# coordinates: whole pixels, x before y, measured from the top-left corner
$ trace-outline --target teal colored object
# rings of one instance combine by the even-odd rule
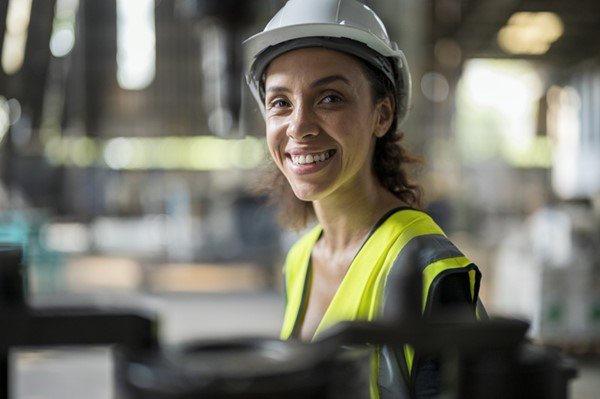
[[[29,230],[29,225],[25,217],[18,213],[11,212],[9,213],[0,214],[0,242],[8,244],[19,245],[24,249],[28,246]]]
[[[40,229],[48,218],[44,211],[29,211],[25,212],[13,211],[0,213],[0,244],[21,246],[23,253],[23,276],[24,292],[27,297],[33,289],[38,293],[43,293],[60,291],[63,286],[64,278],[63,272],[64,254],[46,248],[40,238]]]
[[[0,244],[14,246],[19,246],[22,250],[22,258],[23,270],[22,274],[23,278],[23,289],[26,295],[28,294],[29,290],[27,267],[28,261],[28,254],[30,230],[29,225],[25,217],[19,213],[13,212],[9,212],[0,214]]]

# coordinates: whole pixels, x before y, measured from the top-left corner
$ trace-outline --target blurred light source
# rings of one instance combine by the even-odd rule
[[[581,122],[580,117],[581,99],[576,89],[568,86],[561,88],[554,86],[548,92],[548,133],[555,139],[554,154],[554,165],[552,173],[552,185],[556,193],[563,198],[571,198],[579,194],[579,180],[582,152],[580,136],[581,132]]]
[[[510,165],[522,168],[543,168],[547,169],[552,167],[552,144],[550,140],[547,136],[536,136],[533,140],[523,145],[517,142],[509,141],[505,142],[502,153],[505,158]]]
[[[90,246],[90,236],[89,229],[85,224],[79,223],[47,223],[42,226],[40,233],[44,246],[51,250],[62,252],[84,252],[88,250]]]
[[[22,108],[20,103],[17,99],[13,98],[12,98],[7,101],[7,102],[9,109],[9,125],[13,125],[18,122],[21,117],[22,113]]]
[[[234,128],[234,117],[229,105],[232,87],[228,74],[227,49],[227,33],[224,26],[215,19],[207,18],[203,20],[201,38],[202,69],[203,77],[203,100],[205,108],[209,114],[208,123],[210,131],[221,137],[230,138],[235,135]]]
[[[132,145],[132,141],[126,138],[116,138],[108,141],[104,149],[103,156],[106,163],[111,169],[125,169],[129,167],[133,158],[134,149]]]
[[[434,48],[434,54],[436,58],[441,65],[445,67],[454,68],[458,66],[462,60],[462,52],[459,44],[455,41],[451,39],[440,39],[435,42]]]
[[[68,151],[66,147],[68,143],[67,141],[62,139],[57,135],[46,140],[44,144],[44,154],[48,162],[52,165],[61,165],[66,163],[66,159]]]
[[[117,0],[117,79],[120,87],[130,90],[138,90],[143,89],[150,85],[154,79],[156,70],[156,46],[154,0]]]
[[[21,104],[17,99],[13,98],[7,100],[4,96],[0,96],[0,142],[3,138],[6,133],[7,133],[10,126],[15,124],[21,119],[22,111]]]
[[[9,0],[8,9],[6,20],[6,28],[2,50],[2,57],[1,61],[4,72],[9,75],[16,73],[21,67],[23,63],[25,54],[28,30],[31,12],[32,0]]]
[[[10,125],[10,108],[8,102],[5,97],[0,95],[0,142],[1,142],[8,130]]]
[[[12,143],[16,149],[26,150],[31,140],[33,134],[32,125],[32,119],[28,114],[24,114],[26,115],[21,116],[12,123],[11,122],[12,127],[10,131]]]
[[[234,142],[231,151],[232,162],[234,167],[242,169],[252,169],[262,164],[265,158],[264,144],[265,143],[257,139],[252,139],[248,140],[238,140]]]
[[[91,138],[87,137],[78,137],[71,142],[70,145],[69,158],[72,164],[78,167],[88,167],[94,165],[96,161],[97,151],[95,143]]]
[[[550,47],[552,43],[559,39],[563,33],[564,29],[562,21],[556,14],[549,12],[517,12],[510,17],[506,26],[501,29],[498,34],[498,44],[504,51],[513,54],[523,54],[540,55],[546,53]]]
[[[211,131],[216,133],[221,136],[225,136],[230,133],[233,128],[233,117],[231,113],[228,109],[222,107],[218,107],[211,112],[208,121],[208,126]]]
[[[75,24],[76,16],[79,4],[79,0],[57,0],[55,7],[55,14],[50,42],[50,49],[52,54],[56,57],[62,57],[70,53],[74,46],[75,40]]]
[[[256,168],[264,162],[266,152],[264,140],[249,136],[243,139],[231,140],[222,139],[211,136],[183,137],[161,137],[157,138],[139,137],[119,137],[105,141],[92,139],[88,137],[61,137],[55,136],[45,142],[44,152],[47,160],[53,165],[63,165],[79,167],[99,166],[119,170],[145,170],[149,169],[164,170],[174,169],[183,170],[220,170],[241,169],[246,170]]]
[[[51,37],[50,44],[50,49],[52,54],[56,57],[62,57],[70,53],[74,45],[75,39],[73,30],[67,27],[62,27],[54,31]]]
[[[421,89],[424,96],[429,100],[433,102],[441,102],[445,101],[448,97],[450,89],[447,79],[442,75],[438,73],[431,72],[423,75],[421,82]]]

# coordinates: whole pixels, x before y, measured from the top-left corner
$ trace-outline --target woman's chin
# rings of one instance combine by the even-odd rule
[[[289,185],[297,198],[303,201],[314,201],[321,200],[331,192],[332,188],[335,184],[335,179],[332,174],[322,175],[299,176],[286,171],[285,175]]]
[[[293,190],[295,195],[298,199],[302,201],[311,202],[315,200],[314,195],[309,195],[311,194],[300,191]]]
[[[291,185],[293,191],[296,197],[300,200],[310,202],[320,199],[320,191],[313,187],[306,187],[305,185],[299,186]]]

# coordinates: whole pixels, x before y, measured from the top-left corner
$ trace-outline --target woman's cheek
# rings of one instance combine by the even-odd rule
[[[272,123],[268,123],[267,126],[267,135],[266,135],[268,150],[271,157],[278,165],[282,164],[284,156],[282,150],[285,146],[283,142],[279,138],[278,130]]]
[[[269,149],[269,153],[271,158],[275,163],[279,168],[280,162],[280,158],[277,153],[276,150],[270,147]]]
[[[277,165],[279,169],[281,164],[280,156],[277,151],[277,147],[267,136],[267,144],[269,156],[273,162]]]

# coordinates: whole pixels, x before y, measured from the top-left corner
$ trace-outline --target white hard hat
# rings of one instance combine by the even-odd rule
[[[305,47],[324,47],[352,54],[364,60],[387,76],[395,88],[396,96],[398,127],[406,119],[411,97],[411,85],[409,69],[404,55],[395,42],[391,41],[381,20],[370,8],[356,0],[289,0],[283,8],[272,18],[263,31],[244,41],[246,56],[246,81],[264,116],[265,112],[264,99],[261,95],[263,74],[270,61],[287,51]]]

